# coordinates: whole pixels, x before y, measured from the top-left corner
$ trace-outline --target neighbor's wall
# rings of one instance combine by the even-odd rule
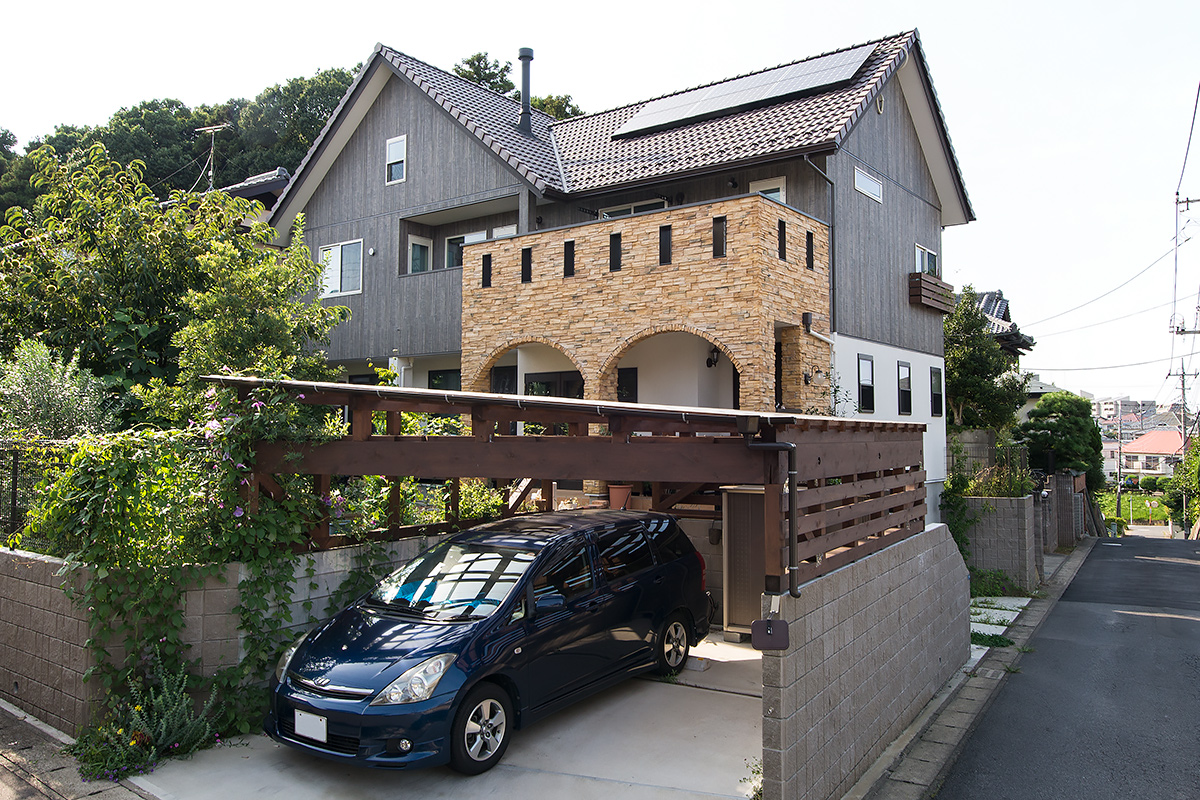
[[[967,659],[969,641],[968,572],[946,527],[940,524],[801,587],[801,598],[782,597],[781,617],[790,621],[790,650],[763,653],[763,797],[769,800],[823,800],[842,796],[915,717],[933,695]]]
[[[99,702],[99,687],[83,681],[83,675],[93,662],[85,643],[90,634],[84,612],[67,597],[63,589],[66,578],[57,574],[65,564],[62,560],[29,552],[0,550],[0,698],[72,736],[88,725]],[[182,593],[185,620],[182,639],[193,658],[199,658],[202,675],[210,675],[239,662],[242,655],[237,607],[239,601],[238,580],[245,575],[241,564],[233,564]],[[344,548],[306,556],[297,563],[293,585],[292,627],[299,630],[328,616],[327,605],[346,575],[356,567],[355,556],[360,548]],[[396,568],[436,541],[438,537],[418,537],[384,544],[391,568]],[[79,572],[71,579],[81,586],[85,576]],[[305,601],[311,601],[311,612],[304,608]]]
[[[987,570],[1001,570],[1023,588],[1030,590],[1037,589],[1041,579],[1038,566],[1041,544],[1035,522],[1033,496],[1029,495],[1020,498],[976,497],[965,497],[970,513],[978,519],[968,532],[969,566]]]

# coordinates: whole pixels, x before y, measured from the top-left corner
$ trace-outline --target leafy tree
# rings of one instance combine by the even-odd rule
[[[1156,476],[1148,475],[1140,476],[1139,483],[1139,487],[1142,492],[1152,493],[1159,490],[1159,478]]]
[[[1044,395],[1029,415],[1029,421],[1018,425],[1016,439],[1028,445],[1031,464],[1048,471],[1055,469],[1068,469],[1086,472],[1088,489],[1099,492],[1104,487],[1103,456],[1100,432],[1091,415],[1091,405],[1088,401],[1069,392],[1061,391]]]
[[[957,425],[1001,430],[1012,426],[1016,420],[1016,411],[1025,401],[1025,388],[1027,379],[1014,371],[1015,363],[1001,348],[989,331],[986,318],[978,307],[974,290],[969,284],[964,289],[953,312],[944,319],[944,329],[947,406],[952,423]]]
[[[512,69],[512,62],[505,62],[502,66],[499,61],[490,59],[487,52],[477,52],[452,67],[453,72],[460,77],[515,100],[521,101],[521,92],[515,88],[509,76]],[[571,94],[535,96],[530,98],[530,106],[559,120],[582,115],[583,111],[573,100]]]
[[[490,60],[487,52],[477,52],[461,61],[452,67],[453,72],[460,77],[503,95],[509,95],[514,91],[515,87],[509,76],[512,68],[512,62],[505,62],[502,66],[498,60]]]
[[[80,369],[76,360],[65,361],[57,357],[41,341],[26,339],[17,346],[11,360],[0,366],[0,438],[64,439],[80,434],[110,432],[118,426],[113,400],[104,383],[85,369]]]

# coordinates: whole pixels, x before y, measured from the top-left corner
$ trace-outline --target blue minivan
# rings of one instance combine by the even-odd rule
[[[597,510],[556,512],[510,518],[452,535],[402,567],[337,615],[299,639],[283,653],[275,673],[264,731],[278,741],[329,759],[380,767],[405,768],[446,764],[463,773],[478,774],[500,761],[513,731],[604,688],[647,670],[671,675],[684,667],[690,648],[708,634],[710,601],[705,588],[705,563],[673,517],[653,512]]]

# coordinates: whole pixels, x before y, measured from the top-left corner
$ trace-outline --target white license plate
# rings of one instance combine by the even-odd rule
[[[295,734],[300,736],[323,743],[327,743],[327,718],[303,711],[295,710]]]

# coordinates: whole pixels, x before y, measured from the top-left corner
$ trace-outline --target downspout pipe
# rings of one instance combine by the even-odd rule
[[[764,442],[754,441],[758,424],[757,417],[745,422],[752,422],[752,430],[750,425],[744,425],[743,420],[739,418],[739,430],[743,435],[749,449],[760,451],[786,452],[788,460],[788,495],[789,499],[788,514],[788,595],[798,599],[801,595],[798,585],[798,564],[795,546],[798,534],[798,486],[797,449],[794,442]]]

